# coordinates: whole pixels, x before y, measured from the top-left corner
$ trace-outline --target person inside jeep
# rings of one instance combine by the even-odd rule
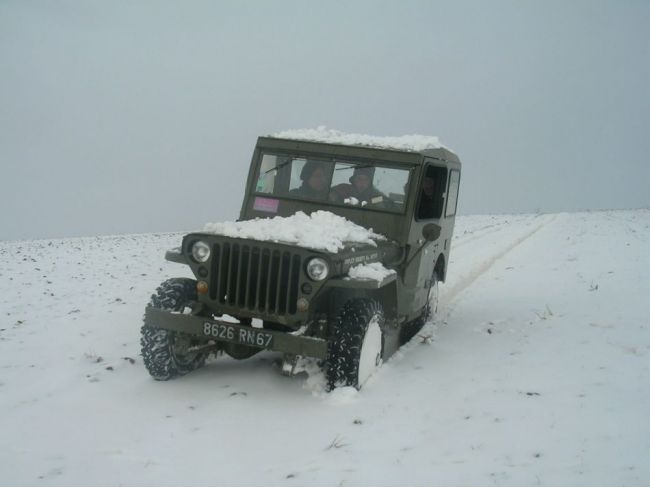
[[[423,179],[418,212],[418,219],[429,219],[434,217],[435,208],[434,191],[434,179],[428,175]]]
[[[300,174],[300,178],[302,182],[301,186],[290,191],[289,194],[292,195],[317,199],[324,199],[327,197],[329,180],[327,164],[319,161],[307,161],[302,168]]]
[[[362,167],[355,168],[351,177],[349,178],[350,184],[343,183],[333,187],[330,196],[331,201],[344,202],[354,197],[360,203],[365,202],[368,204],[380,204],[386,198],[383,194],[373,186],[373,180],[375,169],[374,167]]]
[[[418,219],[433,219],[441,217],[444,204],[444,194],[447,177],[447,173],[446,169],[437,167],[428,167],[422,182],[419,204],[416,215]]]

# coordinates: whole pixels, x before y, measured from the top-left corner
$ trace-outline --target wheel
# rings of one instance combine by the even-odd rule
[[[373,372],[378,368],[381,363],[384,341],[383,333],[384,319],[383,309],[377,301],[371,299],[359,298],[348,301],[341,310],[337,319],[333,338],[329,346],[327,362],[327,378],[329,390],[343,386],[350,386],[360,389]]]
[[[207,353],[196,353],[188,352],[188,348],[199,343],[191,336],[186,334],[149,325],[144,325],[141,329],[141,349],[144,364],[151,376],[157,380],[169,380],[186,374],[204,365],[208,355]],[[174,278],[164,282],[157,288],[156,293],[152,295],[149,306],[163,310],[181,312],[187,304],[197,299],[196,288],[196,280],[182,278]]]
[[[404,344],[410,341],[423,327],[430,320],[437,314],[439,298],[439,286],[436,274],[434,272],[428,294],[428,298],[420,316],[413,320],[403,325],[400,334],[400,343]]]

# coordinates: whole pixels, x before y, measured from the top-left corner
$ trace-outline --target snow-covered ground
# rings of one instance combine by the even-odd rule
[[[361,393],[347,389],[322,394],[323,378],[308,362],[302,365],[311,372],[287,378],[280,375],[275,354],[264,353],[242,362],[222,357],[197,372],[169,383],[150,379],[139,357],[139,327],[145,304],[159,282],[169,277],[188,275],[185,267],[163,261],[164,251],[179,244],[181,235],[147,235],[0,243],[0,485],[119,486],[213,485],[344,486],[372,485],[647,486],[650,482],[650,210],[544,215],[477,216],[458,218],[447,283],[442,286],[439,317],[373,376]]]

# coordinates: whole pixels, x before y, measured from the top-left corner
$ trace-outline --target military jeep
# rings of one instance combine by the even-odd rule
[[[245,359],[263,350],[282,352],[282,371],[290,375],[299,357],[318,358],[325,370],[329,389],[347,385],[359,389],[378,366],[415,335],[437,310],[438,284],[446,279],[462,164],[454,153],[442,147],[418,151],[273,137],[259,137],[254,151],[238,222],[328,211],[385,237],[370,243],[347,243],[335,252],[278,241],[227,236],[207,231],[186,234],[179,248],[166,252],[166,260],[187,265],[196,279],[176,278],[162,282],[146,308],[141,337],[143,362],[154,380],[166,380],[183,375],[203,365],[210,354],[225,353],[236,359]],[[387,271],[370,278],[352,270],[371,266]]]

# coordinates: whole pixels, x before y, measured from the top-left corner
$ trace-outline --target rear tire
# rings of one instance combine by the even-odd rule
[[[143,361],[148,371],[153,378],[160,381],[169,380],[186,374],[204,365],[209,354],[187,352],[187,348],[200,343],[190,335],[149,325],[143,325],[141,329],[141,346]],[[167,311],[182,312],[187,304],[197,299],[196,286],[196,281],[184,278],[174,278],[163,282],[152,296],[148,306]]]
[[[384,343],[383,328],[385,320],[382,307],[376,300],[360,298],[348,301],[342,308],[337,320],[333,338],[329,346],[327,364],[327,378],[329,390],[339,387],[350,386],[360,389],[366,381],[380,365]]]

